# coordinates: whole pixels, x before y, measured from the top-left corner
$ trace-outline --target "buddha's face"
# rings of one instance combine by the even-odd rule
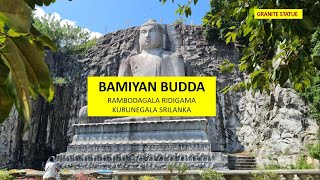
[[[141,49],[142,50],[147,49],[151,49],[162,48],[162,33],[159,28],[153,25],[149,25],[141,27],[140,32],[140,36],[139,41]]]

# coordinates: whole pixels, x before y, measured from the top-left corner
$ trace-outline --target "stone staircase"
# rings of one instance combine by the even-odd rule
[[[230,170],[252,170],[256,169],[256,162],[255,157],[249,156],[242,156],[232,155],[228,155],[228,166]]]

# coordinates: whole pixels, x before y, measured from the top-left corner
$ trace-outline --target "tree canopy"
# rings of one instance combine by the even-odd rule
[[[292,84],[293,88],[300,92],[304,92],[310,85],[320,68],[320,43],[319,39],[320,25],[320,4],[319,0],[278,1],[251,0],[211,0],[211,11],[207,13],[203,19],[203,24],[208,30],[208,37],[213,36],[215,33],[227,43],[235,43],[241,45],[241,58],[239,64],[233,64],[229,62],[225,62],[225,67],[237,67],[241,72],[245,72],[249,75],[247,80],[234,85],[225,87],[222,91],[236,90],[240,88],[252,89],[254,91],[269,92],[277,85],[283,86],[287,83]],[[254,19],[254,9],[303,9],[303,20],[297,20],[265,19],[267,20]],[[179,5],[177,12],[189,16],[192,12],[187,8],[192,1],[188,0],[185,5]],[[230,71],[233,68],[223,68]],[[165,0],[159,0],[165,4]],[[197,0],[192,2],[196,4]]]
[[[64,53],[68,55],[74,54],[83,55],[87,52],[86,51],[96,43],[96,39],[90,39],[90,31],[84,28],[82,28],[76,25],[72,25],[67,23],[62,23],[62,20],[58,19],[55,19],[53,15],[46,15],[40,18],[34,17],[32,19],[33,23],[32,23],[34,27],[44,35],[51,39],[58,47],[60,53]]]
[[[52,80],[50,76],[49,70],[44,60],[45,55],[44,50],[44,45],[54,50],[58,49],[51,40],[42,34],[32,26],[31,21],[32,10],[34,9],[36,4],[40,6],[45,5],[49,5],[56,0],[0,0],[0,84],[0,123],[3,122],[10,112],[13,104],[25,121],[30,119],[30,107],[29,96],[35,97],[39,94],[44,97],[47,101],[51,101],[53,97],[54,91]]]

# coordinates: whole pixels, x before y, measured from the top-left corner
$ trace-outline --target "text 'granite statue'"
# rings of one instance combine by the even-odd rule
[[[57,159],[62,163],[63,168],[72,168],[76,169],[93,168],[98,169],[102,168],[117,169],[146,169],[150,170],[161,169],[167,169],[169,164],[187,164],[189,169],[211,168],[220,169],[226,168],[227,158],[220,152],[211,152],[211,147],[206,132],[207,119],[203,118],[185,119],[181,117],[168,118],[164,117],[159,118],[149,117],[126,117],[122,118],[108,119],[101,123],[74,124],[75,134],[72,142],[68,147],[67,152],[63,153],[57,155]],[[121,62],[118,76],[185,76],[184,62],[182,56],[178,53],[174,53],[169,51],[165,51],[166,34],[164,28],[154,20],[150,20],[140,27],[138,53],[131,55]],[[82,108],[80,113],[85,113],[86,108]]]

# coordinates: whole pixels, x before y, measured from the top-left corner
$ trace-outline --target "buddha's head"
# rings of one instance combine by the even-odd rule
[[[139,39],[140,49],[141,51],[145,49],[162,49],[163,47],[165,35],[162,26],[155,21],[150,19],[146,23],[141,26],[140,31],[140,35]]]

